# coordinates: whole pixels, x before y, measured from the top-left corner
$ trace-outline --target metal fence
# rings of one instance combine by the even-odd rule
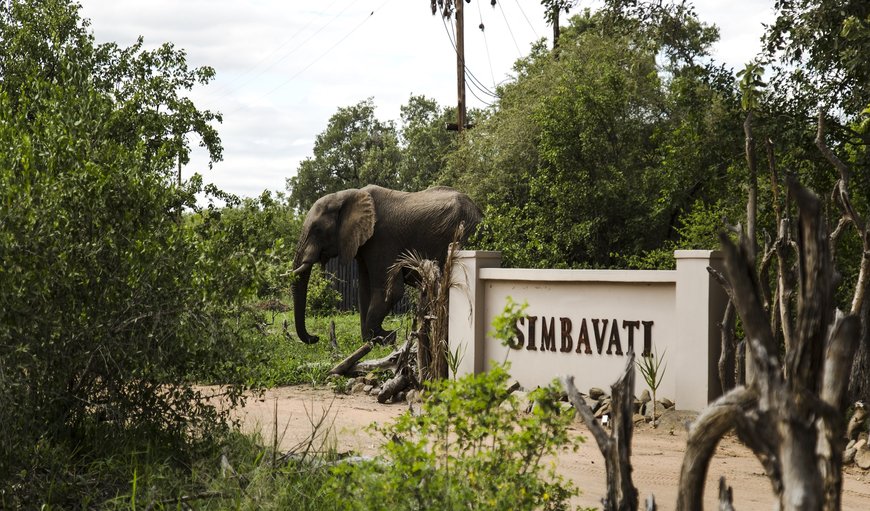
[[[357,311],[358,307],[358,282],[359,272],[356,260],[349,263],[343,263],[337,258],[329,261],[326,266],[326,271],[335,288],[341,295],[339,310],[344,311]],[[394,307],[392,313],[397,314],[403,314],[411,310],[412,306],[407,289],[402,298]]]

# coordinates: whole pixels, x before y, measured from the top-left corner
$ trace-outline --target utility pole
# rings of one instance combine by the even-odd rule
[[[455,0],[456,34],[457,70],[457,85],[458,97],[457,120],[457,131],[460,132],[465,129],[467,124],[466,117],[466,105],[465,68],[464,60],[465,56],[464,49],[464,23],[463,8],[464,0]]]

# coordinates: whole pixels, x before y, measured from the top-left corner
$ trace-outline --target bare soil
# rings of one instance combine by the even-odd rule
[[[279,445],[282,450],[289,450],[301,443],[306,443],[312,432],[312,424],[323,421],[329,433],[314,440],[315,448],[329,447],[344,451],[351,450],[364,455],[374,455],[383,439],[365,429],[372,422],[387,423],[408,409],[408,403],[380,405],[373,396],[335,394],[331,389],[295,386],[268,390],[262,399],[251,399],[240,414],[244,427],[251,431],[260,431],[268,444],[273,441],[276,402]],[[686,432],[683,422],[693,419],[693,413],[669,412],[662,417],[661,424],[656,430],[645,424],[636,425],[632,450],[633,480],[643,502],[650,494],[654,495],[660,510],[672,510],[676,501],[680,468],[685,448]],[[720,444],[709,471],[705,501],[706,509],[717,509],[718,479],[723,476],[733,489],[735,507],[742,511],[775,509],[775,500],[769,483],[759,462],[734,436],[728,436]],[[574,504],[600,508],[600,498],[605,489],[604,461],[593,439],[578,418],[572,429],[587,439],[578,451],[560,455],[557,460],[559,472],[572,479],[582,492]],[[870,511],[870,473],[851,465],[845,469],[842,510]]]

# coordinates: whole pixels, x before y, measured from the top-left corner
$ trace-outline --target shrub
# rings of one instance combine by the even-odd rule
[[[67,507],[76,503],[77,484],[63,485],[62,480],[76,481],[79,465],[123,432],[180,446],[224,432],[229,409],[218,410],[191,382],[191,376],[245,361],[240,344],[256,327],[242,304],[251,295],[247,282],[248,262],[186,228],[181,215],[203,188],[200,178],[181,184],[174,170],[189,157],[185,133],[197,132],[214,160],[220,157],[220,143],[210,124],[215,115],[195,108],[177,92],[208,81],[211,69],[188,69],[182,52],[169,45],[143,51],[141,42],[123,51],[113,44],[97,46],[78,15],[79,5],[63,0],[39,2],[4,2],[0,8],[0,262],[0,410],[7,412],[0,441],[0,507],[37,508],[42,503]],[[70,454],[68,468],[53,462],[54,452]],[[225,397],[237,404],[242,388],[230,387]]]
[[[314,265],[308,286],[307,311],[308,313],[315,316],[323,316],[332,315],[336,313],[340,304],[341,298],[341,293],[335,288],[329,274],[322,270],[320,266]]]
[[[568,436],[567,427],[574,415],[563,412],[559,402],[560,391],[556,384],[536,390],[529,395],[535,404],[530,414],[524,413],[518,398],[507,389],[508,374],[505,367],[497,366],[486,373],[466,376],[456,380],[443,380],[431,384],[422,414],[405,413],[392,425],[374,428],[388,440],[383,449],[383,456],[375,460],[354,465],[340,465],[335,469],[331,489],[339,509],[356,510],[489,509],[495,510],[568,509],[568,499],[577,492],[573,485],[556,474],[553,465],[544,467],[543,460],[563,449],[576,448],[575,440]]]

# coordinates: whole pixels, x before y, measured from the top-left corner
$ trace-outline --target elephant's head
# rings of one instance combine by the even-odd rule
[[[317,342],[318,338],[308,333],[305,326],[305,314],[308,286],[312,265],[316,263],[324,264],[333,257],[340,256],[343,261],[348,262],[354,258],[358,250],[373,234],[376,218],[374,203],[370,193],[356,189],[350,189],[323,196],[315,202],[305,219],[294,259],[294,272],[297,278],[292,287],[296,331],[301,341],[311,344]]]

